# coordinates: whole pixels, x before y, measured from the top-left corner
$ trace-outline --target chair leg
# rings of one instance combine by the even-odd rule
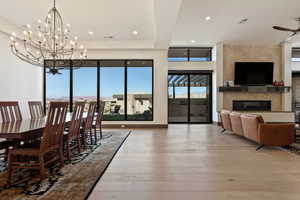
[[[100,125],[100,139],[103,139],[102,129],[102,125]]]
[[[92,130],[89,130],[90,138],[91,142],[90,140],[90,143],[93,144],[93,141]]]
[[[11,182],[12,172],[13,168],[12,170],[12,162],[13,156],[11,156],[13,155],[9,156],[8,161],[8,176],[7,183],[9,186]]]
[[[71,155],[70,142],[71,141],[67,140],[67,145],[66,143],[67,147],[67,157],[68,161],[71,161]]]
[[[63,151],[63,147],[60,148],[58,154],[59,152],[60,164],[60,168],[63,168],[64,166],[64,160]]]
[[[97,143],[97,132],[98,131],[94,130],[95,143],[96,146]]]
[[[77,144],[78,152],[80,155],[81,151],[81,147],[80,136],[78,136],[77,139]]]
[[[44,159],[44,155],[40,155],[39,158],[39,166],[40,178],[41,182],[45,177],[45,166]]]
[[[264,147],[264,145],[261,145],[257,147],[256,150],[257,151],[258,151]]]
[[[86,134],[88,133],[84,132],[82,134],[82,142],[85,149],[86,149]]]
[[[4,161],[7,161],[8,159],[8,153],[9,149],[7,148],[6,147],[4,154]]]

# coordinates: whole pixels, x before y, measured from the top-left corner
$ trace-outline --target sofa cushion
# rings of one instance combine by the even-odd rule
[[[227,110],[222,110],[220,113],[221,120],[223,129],[224,129],[228,131],[232,131],[231,121],[230,120],[230,116],[229,116],[231,112]]]
[[[259,142],[259,138],[258,129],[259,125],[261,122],[262,118],[260,115],[252,114],[243,114],[242,113],[241,118],[244,134],[244,136],[249,139],[256,142]]]
[[[230,115],[230,119],[232,128],[232,132],[242,136],[244,135],[243,130],[241,118],[241,113],[237,112],[231,112]]]

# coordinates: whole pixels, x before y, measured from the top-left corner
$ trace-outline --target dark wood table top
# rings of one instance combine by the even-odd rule
[[[24,139],[28,137],[39,136],[43,133],[42,132],[46,125],[46,117],[42,117],[44,118],[32,119],[25,119],[17,121],[12,122],[0,123],[0,138],[15,139]],[[72,113],[68,113],[66,119],[66,123],[68,123],[71,121],[71,117]],[[86,113],[85,112],[84,115],[84,119],[86,115]]]

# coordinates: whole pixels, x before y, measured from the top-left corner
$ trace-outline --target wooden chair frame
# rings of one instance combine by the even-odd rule
[[[26,144],[21,147],[9,150],[8,155],[9,159],[8,166],[8,184],[10,184],[13,169],[20,168],[34,168],[39,169],[39,173],[41,181],[45,176],[45,166],[57,160],[60,160],[60,165],[62,168],[64,164],[63,149],[63,134],[66,117],[67,112],[68,108],[68,102],[51,102],[46,124],[46,126],[43,132],[43,136],[40,144]],[[33,159],[33,157],[37,158],[37,162],[31,162],[27,159],[28,157]]]

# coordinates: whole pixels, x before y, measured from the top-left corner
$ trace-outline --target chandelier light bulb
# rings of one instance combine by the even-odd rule
[[[30,26],[32,25],[28,24],[25,26],[29,29],[32,27]]]
[[[68,27],[72,26],[68,23],[67,26]]]
[[[76,36],[75,35],[74,40],[78,40],[78,37]]]
[[[42,22],[42,20],[40,19],[38,19],[38,23],[41,24]]]
[[[24,30],[23,33],[25,35],[27,35],[27,31]]]
[[[16,33],[14,32],[13,31],[12,36],[16,37]]]

